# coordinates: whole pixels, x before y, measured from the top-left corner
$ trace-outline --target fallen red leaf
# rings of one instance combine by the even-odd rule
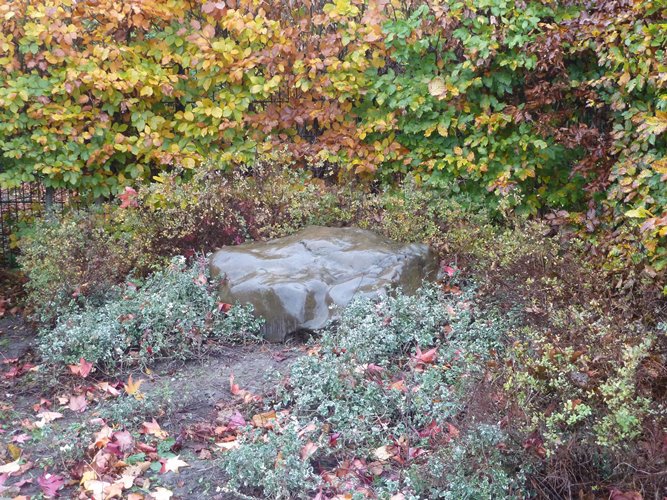
[[[238,395],[242,392],[239,385],[234,383],[235,378],[234,374],[230,374],[230,392],[234,395]]]
[[[236,411],[230,418],[230,419],[227,425],[231,429],[236,429],[241,427],[245,427],[247,425],[246,421],[243,416],[240,412]]]
[[[12,442],[16,443],[23,444],[32,438],[27,434],[23,433],[12,438]]]
[[[30,363],[26,363],[22,365],[18,365],[11,367],[8,371],[3,374],[4,378],[9,379],[16,378],[22,376],[36,366]]]
[[[153,417],[152,422],[145,422],[142,424],[142,428],[140,432],[144,434],[149,434],[154,436],[162,440],[168,438],[168,433],[160,428],[160,427],[156,420]]]
[[[154,453],[157,451],[156,447],[151,446],[147,444],[139,442],[136,446],[140,451],[147,453]]]
[[[57,495],[57,491],[64,485],[64,479],[57,475],[48,474],[48,473],[39,477],[37,481],[42,491],[46,497],[54,497]]]
[[[119,446],[121,451],[126,452],[131,450],[134,440],[130,432],[126,431],[118,431],[114,432],[112,438],[115,444]]]

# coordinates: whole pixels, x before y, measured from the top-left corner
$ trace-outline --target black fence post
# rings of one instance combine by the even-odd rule
[[[44,205],[47,216],[51,216],[53,212],[54,208],[54,204],[55,192],[54,188],[50,187],[45,188],[44,201]]]
[[[16,264],[17,250],[11,246],[12,236],[16,232],[19,222],[24,218],[28,220],[38,217],[44,217],[51,218],[63,211],[72,193],[58,190],[50,187],[46,188],[36,183],[24,183],[18,187],[12,188],[0,188],[0,267],[11,267]]]

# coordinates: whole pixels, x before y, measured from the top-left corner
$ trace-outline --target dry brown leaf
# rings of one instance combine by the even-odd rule
[[[78,396],[71,396],[69,400],[69,404],[68,406],[70,410],[77,412],[84,412],[87,407],[87,401],[85,395],[80,395]]]
[[[155,500],[170,500],[173,495],[173,492],[163,487],[157,487],[155,491],[150,493],[151,497]]]
[[[429,82],[428,87],[429,93],[434,97],[438,98],[443,96],[446,92],[446,88],[444,80],[441,77],[437,77]]]
[[[268,428],[273,428],[277,417],[275,410],[263,413],[255,414],[252,418],[252,422],[255,427]]]
[[[33,424],[39,428],[43,428],[47,424],[53,421],[63,417],[63,414],[58,412],[45,411],[45,412],[38,413],[38,417],[41,419]]]
[[[240,447],[240,445],[237,440],[233,440],[233,441],[214,443],[217,447],[225,450],[229,450],[236,449]]]
[[[309,441],[302,447],[301,452],[301,459],[305,461],[306,460],[316,452],[319,447],[318,445],[313,442]]]
[[[153,419],[152,422],[144,422],[142,425],[142,432],[148,434],[152,435],[162,440],[168,438],[168,433],[161,429],[159,425],[155,419]]]
[[[378,459],[382,461],[386,461],[390,459],[394,454],[390,449],[392,447],[385,445],[374,450],[374,454]]]

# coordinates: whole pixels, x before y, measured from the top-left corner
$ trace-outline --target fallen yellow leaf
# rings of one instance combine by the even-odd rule
[[[7,445],[7,449],[14,460],[18,460],[22,454],[22,450],[17,446],[11,443]]]
[[[132,375],[130,375],[127,382],[124,386],[125,390],[128,395],[132,395],[136,399],[143,399],[143,394],[139,390],[140,387],[144,380],[139,380],[135,382],[132,377]]]

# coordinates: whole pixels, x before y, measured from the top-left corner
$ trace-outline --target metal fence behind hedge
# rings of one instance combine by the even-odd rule
[[[28,224],[36,218],[43,216],[48,210],[61,214],[67,203],[70,193],[46,188],[39,183],[25,183],[19,187],[8,189],[0,189],[0,267],[11,267],[15,265],[18,252],[16,245],[17,232],[23,224]]]
[[[37,217],[41,217],[49,210],[59,214],[68,206],[77,206],[78,202],[72,202],[76,197],[73,192],[48,189],[38,183],[27,183],[18,188],[6,189],[0,189],[0,267],[10,267],[16,264],[16,259],[18,252],[16,245],[16,232],[23,223],[29,223]],[[264,107],[270,105],[282,105],[299,99],[302,95],[301,91],[286,87],[281,89],[269,99],[254,101],[252,107]],[[297,127],[297,132],[301,138],[313,143],[322,132],[316,120],[308,126],[304,125]],[[0,161],[0,171],[4,170]]]

